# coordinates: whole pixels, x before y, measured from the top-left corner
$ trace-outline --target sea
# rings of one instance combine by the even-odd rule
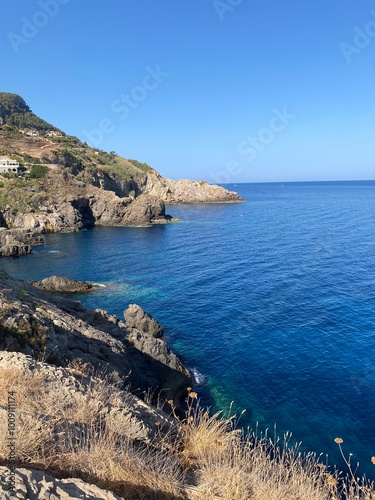
[[[121,318],[128,303],[137,303],[165,326],[165,336],[173,350],[181,356],[194,375],[195,387],[203,404],[211,407],[212,411],[235,412],[240,417],[237,425],[245,429],[250,428],[282,437],[287,432],[292,433],[292,442],[300,443],[301,452],[315,452],[324,461],[347,472],[334,438],[343,438],[343,451],[359,473],[375,480],[375,466],[370,462],[375,453],[375,181],[358,182],[331,182],[232,184],[224,187],[237,191],[247,202],[235,204],[170,205],[167,211],[182,222],[148,228],[123,228],[99,227],[78,233],[45,235],[45,245],[36,247],[29,256],[1,260],[0,267],[18,278],[38,280],[54,274],[104,285],[96,291],[79,297],[85,307],[106,309]]]

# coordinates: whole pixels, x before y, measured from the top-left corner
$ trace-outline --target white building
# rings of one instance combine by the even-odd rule
[[[20,166],[18,162],[8,157],[0,157],[0,173],[6,172],[15,173],[19,174],[20,170]]]
[[[61,132],[55,131],[50,131],[45,134],[49,137],[63,137],[63,134]]]

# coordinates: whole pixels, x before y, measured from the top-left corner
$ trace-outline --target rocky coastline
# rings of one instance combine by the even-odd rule
[[[124,321],[102,310],[85,310],[79,301],[65,298],[39,289],[40,285],[18,280],[1,271],[0,280],[0,303],[1,307],[0,326],[1,330],[0,349],[19,352],[37,359],[41,357],[59,366],[64,366],[72,360],[79,358],[88,363],[96,370],[105,370],[116,375],[120,379],[126,376],[127,384],[144,392],[151,387],[165,392],[167,398],[176,400],[192,382],[190,374],[181,361],[169,348],[162,337],[163,329],[158,322],[138,306],[130,305],[124,312]],[[54,277],[41,282],[52,284],[55,292],[57,283],[60,293],[71,293],[73,284],[81,282]]]
[[[171,205],[181,203],[236,203],[244,201],[237,194],[221,187],[202,182],[182,180],[174,181],[164,179],[154,171],[139,176],[131,185],[137,189],[129,195],[124,186],[119,186],[113,179],[109,186],[105,184],[98,186],[77,182],[73,176],[63,171],[51,170],[44,181],[43,188],[50,196],[39,207],[22,210],[6,206],[0,213],[0,257],[19,256],[30,254],[34,245],[43,244],[43,234],[55,232],[66,233],[79,231],[97,226],[148,226],[178,222],[176,218],[166,213],[166,204]]]
[[[23,98],[15,94],[0,92],[0,155],[2,159],[0,170],[0,256],[20,256],[30,254],[33,245],[44,243],[41,235],[52,232],[72,232],[97,226],[151,226],[155,224],[165,224],[178,221],[166,212],[166,206],[178,203],[234,203],[245,201],[236,193],[203,181],[171,180],[163,177],[147,164],[123,158],[113,151],[109,153],[89,146],[75,137],[70,136],[33,114]]]
[[[186,390],[192,383],[191,375],[182,362],[170,349],[163,337],[164,329],[155,319],[136,304],[129,305],[124,311],[124,321],[103,310],[85,310],[80,301],[66,298],[58,294],[86,289],[90,284],[54,276],[38,282],[27,282],[13,278],[4,272],[0,272],[0,370],[7,375],[21,372],[24,379],[38,380],[42,391],[50,395],[55,393],[62,406],[84,408],[92,398],[93,387],[106,383],[112,393],[113,402],[102,409],[108,421],[116,425],[116,432],[136,446],[148,445],[160,433],[170,433],[178,424],[175,419],[154,405],[158,401],[177,412],[180,404],[186,397]],[[121,498],[96,486],[77,479],[65,480],[34,468],[20,467],[16,469],[15,480],[18,498],[43,498],[46,493],[60,491],[58,498]],[[12,498],[6,486],[6,481],[0,481],[0,496],[5,499]],[[0,404],[1,421],[6,422],[7,407]],[[0,462],[0,477],[4,478],[9,471]]]
[[[9,461],[6,453],[0,453],[0,498],[89,498],[102,499],[127,498],[130,490],[135,494],[128,498],[149,498],[168,499],[187,498],[186,491],[177,497],[168,494],[169,486],[164,479],[158,486],[154,484],[160,465],[164,466],[166,442],[183,428],[187,402],[194,397],[192,376],[182,361],[169,347],[164,337],[164,327],[137,304],[124,304],[123,320],[101,309],[86,310],[73,294],[90,292],[96,289],[92,283],[75,281],[65,277],[52,276],[39,281],[22,281],[0,270],[0,384],[1,390],[0,417],[1,426],[14,412],[19,432],[17,445],[25,446],[17,457],[13,477],[15,496],[9,489]],[[70,233],[98,226],[148,226],[178,222],[166,210],[166,206],[178,203],[234,203],[243,201],[237,194],[201,181],[174,181],[164,178],[149,166],[92,148],[73,137],[68,136],[34,115],[20,96],[0,92],[0,149],[17,168],[17,175],[2,171],[0,186],[0,258],[28,255],[34,246],[43,244],[43,234],[56,232]],[[122,471],[139,466],[130,476],[135,485],[116,483],[73,467],[71,477],[65,470],[71,466],[59,463],[59,452],[74,454],[77,449],[88,453],[83,462],[91,461],[98,436],[106,443],[97,456],[98,463],[104,455],[126,446],[131,458]],[[15,113],[33,125],[22,128],[6,124]],[[151,486],[148,491],[142,480],[145,466],[150,467]],[[6,395],[17,393],[17,411],[13,411]],[[0,441],[5,450],[6,430],[3,426]],[[110,483],[114,492],[127,492],[123,498],[107,490]],[[146,449],[151,465],[144,463]],[[170,464],[175,468],[176,457]],[[118,455],[113,462],[117,466]]]

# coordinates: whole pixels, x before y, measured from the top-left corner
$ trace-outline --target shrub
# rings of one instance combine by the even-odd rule
[[[44,178],[48,171],[48,167],[44,165],[38,164],[34,164],[36,165],[32,165],[30,173],[30,177],[34,179],[37,179]]]

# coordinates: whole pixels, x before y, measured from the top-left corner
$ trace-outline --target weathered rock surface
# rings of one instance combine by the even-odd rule
[[[130,304],[128,308],[124,312],[124,316],[126,323],[129,328],[134,328],[146,334],[156,338],[162,337],[164,329],[153,317],[144,311],[141,307],[136,304]]]
[[[183,203],[224,203],[243,202],[244,200],[235,192],[229,191],[222,187],[217,185],[212,185],[202,181],[200,182],[196,181],[184,180],[173,181],[166,178],[167,190],[164,200],[166,204]]]
[[[148,226],[153,224],[168,223],[172,218],[165,213],[165,204],[161,199],[152,194],[140,194],[137,198],[127,197],[120,198],[113,192],[104,190],[91,185],[82,184],[78,185],[73,176],[67,177],[60,172],[52,172],[49,178],[50,190],[55,189],[53,200],[40,208],[26,213],[8,209],[3,211],[3,220],[8,228],[16,228],[27,229],[36,233],[61,232],[73,232],[96,225],[113,226]]]
[[[63,366],[70,360],[77,358],[90,363],[97,369],[117,373],[119,379],[126,378],[126,384],[130,384],[133,390],[145,391],[151,387],[164,390],[167,399],[175,397],[191,382],[190,374],[176,355],[172,353],[164,340],[153,338],[149,334],[133,328],[129,328],[115,316],[100,310],[83,310],[79,302],[53,296],[39,290],[25,282],[16,280],[1,271],[0,276],[0,350],[17,351],[37,357],[43,355],[50,361]]]
[[[7,257],[11,256],[26,255],[30,253],[33,245],[39,244],[43,243],[43,239],[31,231],[27,229],[8,229],[4,227],[0,227],[0,257],[2,256]]]
[[[76,478],[60,479],[41,471],[25,469],[16,469],[15,478],[15,493],[8,491],[9,472],[6,467],[0,467],[0,495],[2,500],[10,500],[14,499],[25,500],[55,500],[78,499],[107,500],[122,500],[123,497],[118,496],[109,491],[105,490]]]
[[[235,203],[244,201],[236,192],[230,191],[220,186],[211,184],[204,181],[195,181],[183,179],[176,181],[164,178],[153,169],[137,179],[138,189],[142,192],[151,194],[160,198],[167,204],[188,203]]]
[[[98,287],[89,282],[81,281],[77,281],[72,279],[56,276],[52,276],[39,281],[29,281],[30,284],[37,288],[48,292],[61,293],[79,293],[86,292],[94,290]]]

